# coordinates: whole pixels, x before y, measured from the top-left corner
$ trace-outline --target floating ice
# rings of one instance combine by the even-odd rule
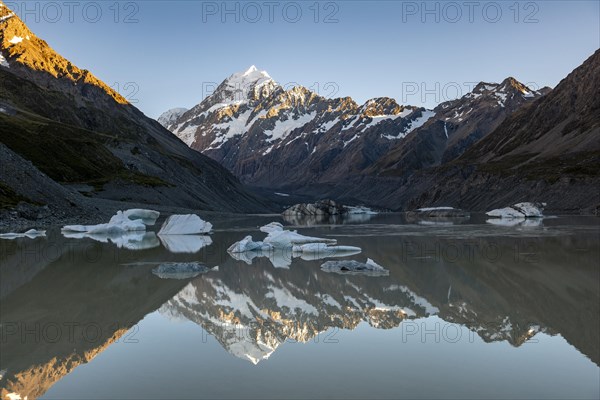
[[[213,243],[211,237],[207,235],[160,235],[159,237],[160,241],[167,250],[172,253],[182,253],[193,254],[198,252],[203,248],[212,244]]]
[[[333,239],[328,239],[305,236],[293,231],[284,230],[282,224],[274,222],[260,228],[260,230],[268,234],[264,241],[254,241],[252,236],[247,236],[229,247],[228,251],[233,258],[251,264],[254,258],[261,257],[267,257],[276,268],[288,268],[291,264],[293,257],[300,257],[306,260],[312,260],[321,259],[329,257],[343,257],[360,253],[361,249],[357,247],[347,246],[330,246],[331,244],[335,245],[337,241]]]
[[[152,210],[140,209],[131,209],[123,212],[125,216],[131,220],[137,220],[139,219],[143,221],[145,225],[151,226],[155,224],[157,219],[160,217],[160,212]]]
[[[118,211],[116,215],[113,216],[107,224],[91,225],[73,225],[62,227],[63,234],[65,232],[78,232],[92,234],[115,234],[133,231],[145,231],[146,226],[141,219],[132,220],[127,217],[122,211]]]
[[[488,212],[485,214],[492,217],[508,219],[519,218],[543,218],[543,210],[547,203],[540,203],[522,202],[524,203],[519,203],[512,206],[500,209],[496,209]]]
[[[275,232],[283,231],[283,225],[280,223],[276,222],[272,222],[260,228],[261,233],[262,232],[270,234],[270,233]]]
[[[269,245],[262,242],[254,242],[251,236],[247,236],[240,241],[235,243],[229,247],[227,251],[235,254],[247,252],[256,251],[269,250],[273,247]]]
[[[33,229],[32,229],[22,233],[10,233],[0,234],[0,239],[12,240],[14,239],[21,238],[25,238],[34,239],[40,237],[45,237],[46,235],[46,231],[40,231]]]
[[[379,213],[367,207],[361,206],[346,206],[347,212],[347,214],[354,215],[360,215],[364,214],[369,215],[376,215]]]
[[[288,231],[282,230],[272,232],[264,239],[264,243],[270,244],[275,247],[291,247],[295,245],[300,245],[312,243],[316,243],[337,244],[337,240],[333,239],[328,239],[313,237],[305,236],[297,233],[297,231]]]
[[[389,271],[377,264],[369,258],[366,263],[363,263],[352,260],[348,261],[328,261],[321,265],[321,269],[326,272],[330,272],[342,274],[362,274],[372,276],[389,276]]]
[[[193,278],[201,274],[211,271],[211,268],[197,262],[191,262],[187,263],[165,263],[160,265],[152,270],[153,274],[163,279],[188,279]]]
[[[159,236],[164,235],[181,235],[200,234],[209,233],[212,228],[212,224],[203,220],[198,216],[194,214],[190,214],[186,215],[173,215],[167,218],[167,219],[163,224],[158,234]]]

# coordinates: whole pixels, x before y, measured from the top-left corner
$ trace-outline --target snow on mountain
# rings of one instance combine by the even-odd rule
[[[233,74],[221,83],[214,92],[199,104],[165,126],[191,147],[213,158],[235,173],[243,182],[260,185],[279,186],[291,181],[313,181],[316,174],[325,180],[335,180],[350,170],[364,169],[386,151],[392,141],[402,138],[428,120],[434,113],[420,108],[400,105],[390,98],[371,99],[361,106],[349,98],[326,98],[302,86],[297,86],[287,90],[272,79],[268,73],[253,66],[246,71]]]
[[[174,108],[167,111],[160,115],[157,119],[158,122],[165,127],[167,127],[173,123],[185,113],[189,109],[185,108]]]

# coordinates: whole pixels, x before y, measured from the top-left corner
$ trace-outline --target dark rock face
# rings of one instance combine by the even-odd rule
[[[346,214],[348,211],[343,205],[339,204],[332,200],[322,200],[312,204],[297,204],[284,211],[283,216],[333,216]]]
[[[434,109],[435,115],[422,127],[409,135],[395,146],[369,169],[368,173],[383,175],[401,175],[425,168],[439,165],[456,159],[475,143],[489,134],[501,124],[508,116],[542,96],[546,91],[534,91],[510,76],[500,84],[480,82],[472,91],[461,98],[443,103]]]
[[[0,7],[0,40],[0,107],[11,112],[0,112],[0,141],[21,157],[32,162],[35,167],[55,182],[85,184],[94,187],[86,196],[142,203],[154,203],[205,210],[234,211],[268,211],[267,206],[262,201],[245,191],[239,181],[214,161],[192,150],[156,122],[150,119],[88,71],[79,69],[54,51],[47,43],[34,35],[21,20],[6,7]],[[11,187],[16,193],[25,196],[20,187]],[[50,204],[51,198],[40,199],[42,203]],[[22,38],[21,42],[13,43],[14,36]],[[11,184],[1,175],[2,184]]]

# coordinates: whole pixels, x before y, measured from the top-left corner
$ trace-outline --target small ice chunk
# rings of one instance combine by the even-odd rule
[[[247,236],[240,241],[233,244],[229,247],[227,251],[235,254],[254,251],[268,250],[272,247],[269,245],[267,245],[262,242],[254,242],[252,236]]]
[[[313,237],[305,236],[297,233],[297,231],[276,231],[271,233],[264,239],[264,243],[270,244],[275,247],[291,247],[295,245],[300,245],[312,243],[322,243],[336,245],[338,240],[332,239],[328,239]]]
[[[543,217],[543,210],[547,203],[538,203],[524,202],[522,203],[518,203],[512,206],[500,209],[496,209],[488,212],[485,214],[491,217],[510,219],[515,218],[539,218]]]
[[[190,214],[186,215],[172,215],[166,219],[157,235],[177,235],[200,234],[209,233],[212,228],[212,224],[203,220],[198,216],[194,214]]]
[[[342,274],[362,274],[372,276],[389,276],[389,271],[377,264],[369,258],[365,264],[354,260],[346,261],[328,261],[321,265],[321,269],[326,272],[330,272]]]
[[[33,229],[31,229],[23,233],[10,233],[0,234],[0,239],[12,240],[14,239],[21,238],[25,238],[34,239],[40,237],[45,237],[46,235],[46,231],[40,231]]]
[[[207,272],[211,271],[212,269],[198,262],[190,262],[188,263],[165,263],[160,265],[152,270],[153,274],[163,279],[190,279]]]
[[[266,233],[270,234],[268,233],[283,231],[283,225],[280,223],[276,222],[272,222],[260,228],[260,231]]]
[[[379,213],[367,207],[361,206],[346,206],[347,212],[347,214],[354,215],[364,215],[362,214],[369,215],[376,215]]]
[[[199,252],[203,248],[213,244],[211,237],[207,235],[161,235],[159,237],[162,244],[169,252],[179,254],[183,253],[192,254]]]

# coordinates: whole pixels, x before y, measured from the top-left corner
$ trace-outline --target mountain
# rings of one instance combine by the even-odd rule
[[[167,126],[176,135],[191,147],[214,159],[226,167],[245,183],[272,188],[282,187],[291,185],[297,187],[309,184],[315,181],[337,181],[350,174],[362,171],[387,152],[392,143],[401,139],[424,123],[434,114],[430,111],[421,108],[399,105],[391,98],[378,98],[370,100],[361,106],[348,97],[331,99],[323,97],[300,85],[286,90],[266,73],[253,66],[246,71],[234,74],[218,86],[215,92]]]
[[[337,197],[344,192],[348,197],[348,179],[359,176],[400,170],[407,174],[456,159],[473,144],[491,132],[509,115],[547,93],[549,89],[534,91],[513,78],[508,78],[499,84],[481,82],[468,94],[459,99],[442,103],[433,110],[400,105],[392,98],[375,98],[360,106],[350,98],[327,99],[301,86],[286,91],[266,73],[253,66],[248,71],[233,74],[220,85],[213,94],[189,111],[181,113],[180,109],[168,111],[160,117],[163,124],[191,147],[220,162],[245,183],[255,186],[306,195],[319,198],[330,192]],[[359,201],[360,194],[353,192],[350,201]]]
[[[163,127],[167,128],[174,123],[175,123],[178,118],[184,113],[189,110],[186,108],[173,108],[161,114],[157,120]]]
[[[447,163],[422,170],[407,176],[403,170],[397,167],[401,160],[395,159],[393,154],[387,155],[382,169],[359,182],[355,181],[353,185],[365,201],[376,200],[378,204],[395,208],[410,209],[427,206],[448,205],[473,210],[484,210],[524,201],[536,201],[548,203],[550,209],[569,212],[600,212],[600,175],[600,99],[597,94],[600,89],[600,49],[558,84],[554,90],[525,107],[521,108],[508,117],[486,136],[469,147],[460,157]]]
[[[369,169],[369,173],[400,174],[413,171],[448,162],[460,156],[472,145],[490,133],[496,128],[511,114],[552,90],[547,87],[539,91],[534,91],[510,76],[500,84],[481,82],[469,93],[458,99],[442,103],[434,109],[435,115],[421,128],[415,131],[404,140],[399,143],[380,159]]]
[[[13,152],[32,163],[33,167],[52,180],[68,188],[78,197],[72,205],[80,211],[86,201],[71,189],[75,188],[88,197],[142,203],[159,204],[206,210],[233,211],[265,211],[269,208],[259,199],[247,192],[237,179],[214,161],[190,149],[154,120],[148,118],[90,72],[77,67],[56,52],[27,28],[19,18],[5,6],[0,5],[0,142]],[[7,204],[22,199],[61,209],[51,198],[39,198],[33,201],[20,185],[14,185],[3,173],[0,179],[3,197],[8,197]]]

